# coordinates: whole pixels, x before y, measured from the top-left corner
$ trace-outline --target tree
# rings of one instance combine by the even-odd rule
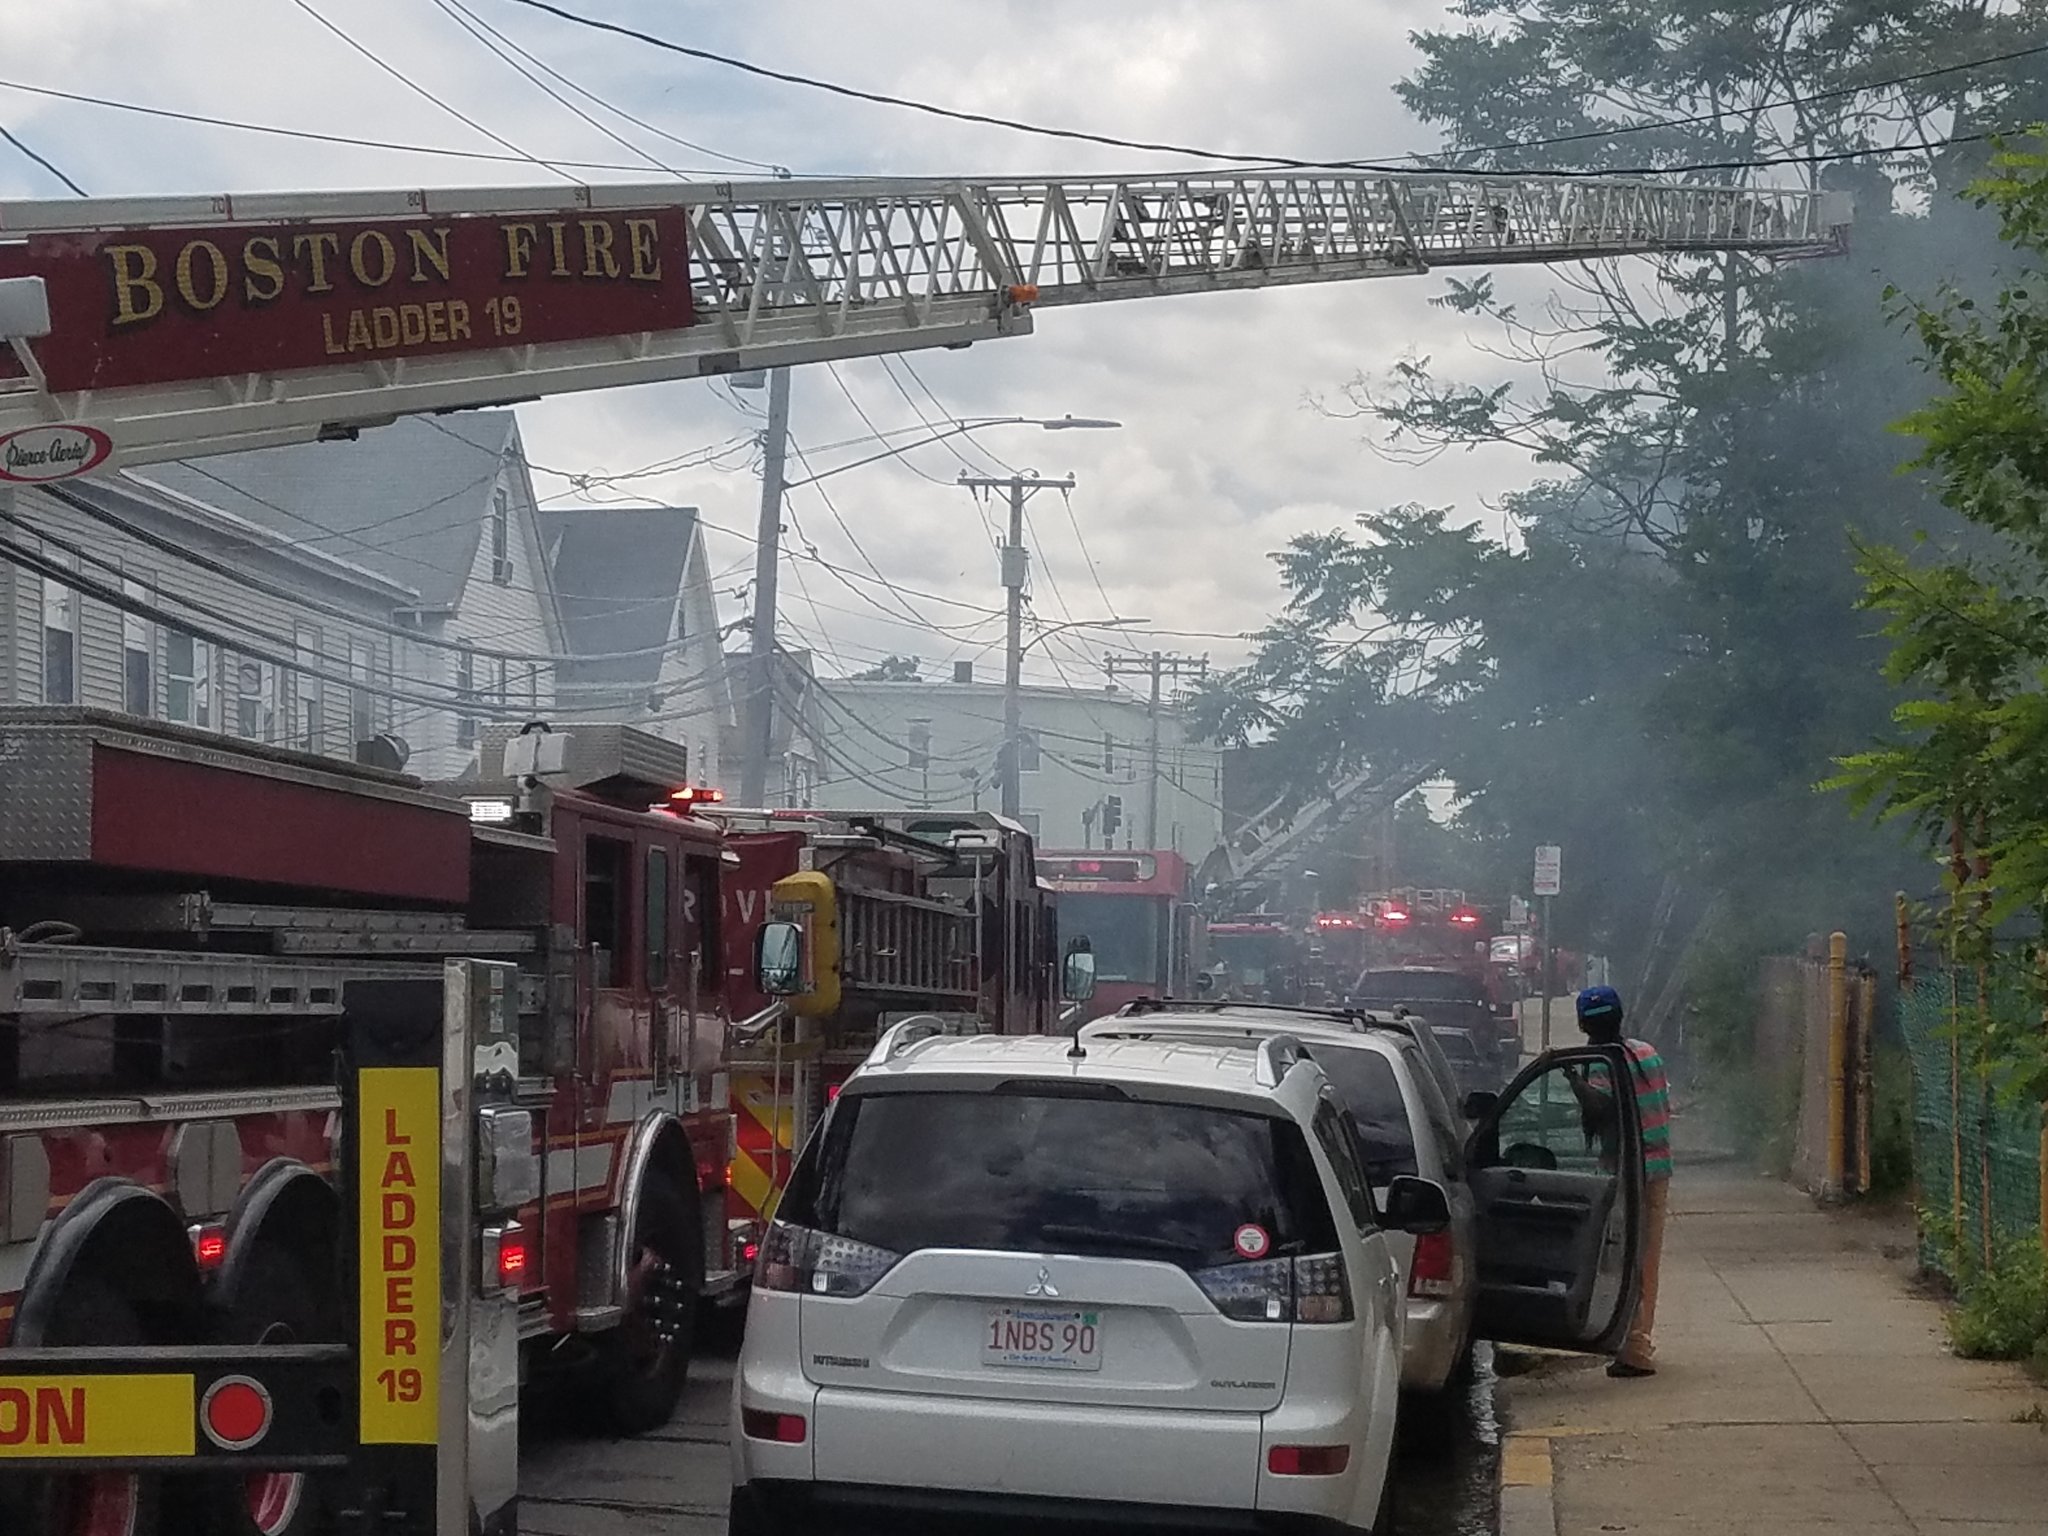
[[[862,682],[911,682],[919,680],[920,658],[890,654],[865,670],[851,674],[847,680]]]
[[[1279,558],[1290,601],[1248,667],[1221,680],[1205,714],[1226,738],[1272,733],[1310,790],[1352,762],[1390,756],[1440,765],[1468,800],[1465,814],[1509,846],[1564,842],[1573,872],[1557,915],[1568,941],[1636,960],[1647,978],[1657,936],[1714,930],[1742,947],[1794,943],[1818,923],[1878,928],[1882,901],[1908,866],[1894,840],[1844,826],[1838,806],[1810,792],[1843,742],[1867,739],[1891,705],[1858,596],[1849,525],[1883,539],[1932,516],[1921,487],[1892,474],[1899,453],[1887,425],[1922,399],[1901,338],[1882,327],[1878,268],[1916,276],[1983,259],[1994,242],[1942,192],[1968,177],[1977,146],[1912,150],[1825,170],[1743,165],[1780,156],[1860,151],[1963,133],[2043,97],[2036,58],[1974,63],[2034,41],[2048,6],[1832,0],[1787,5],[1676,0],[1464,0],[1462,28],[1418,35],[1424,65],[1401,91],[1417,114],[1441,127],[1453,162],[1503,169],[1562,164],[1608,170],[1734,162],[1700,177],[1820,175],[1859,194],[1854,261],[1774,270],[1742,256],[1671,258],[1653,271],[1596,264],[1558,275],[1566,297],[1526,314],[1488,278],[1452,283],[1440,303],[1494,327],[1501,377],[1447,382],[1422,358],[1353,385],[1340,409],[1372,424],[1380,451],[1424,457],[1484,443],[1521,447],[1548,478],[1502,497],[1516,536],[1491,540],[1446,508],[1372,511],[1351,530],[1303,535]]]
[[[1952,284],[1927,299],[1900,298],[1899,308],[1942,391],[1900,425],[1923,444],[1916,465],[1933,475],[1944,504],[1967,521],[1973,539],[1870,545],[1861,563],[1868,608],[1886,615],[1887,678],[1909,695],[1895,707],[1889,740],[1843,761],[1840,782],[1863,804],[1908,822],[1928,842],[1950,854],[1948,932],[1954,958],[1967,965],[1992,963],[2001,925],[2018,920],[2034,935],[2013,967],[2037,1002],[2048,1003],[2048,987],[2035,960],[2048,933],[2048,290],[2048,157],[2038,139],[1998,155],[1972,197],[1995,214],[2015,267],[1986,306]],[[2048,1098],[2048,1055],[2035,1008],[2026,1020],[1963,1014],[1980,1032],[1981,1059],[2008,1074],[2034,1098]]]

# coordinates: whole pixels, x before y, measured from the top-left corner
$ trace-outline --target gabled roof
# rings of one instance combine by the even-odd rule
[[[427,608],[454,608],[473,568],[493,491],[514,441],[515,417],[510,411],[483,411],[438,417],[410,416],[364,433],[355,441],[318,442],[148,466],[136,476],[285,536],[296,543],[362,566],[416,591]]]
[[[539,518],[544,559],[550,571],[568,653],[581,656],[605,656],[661,646],[672,636],[676,610],[687,578],[688,556],[697,516],[694,507],[544,509]],[[654,652],[637,657],[568,663],[559,668],[558,682],[571,687],[652,685],[659,677],[665,656]]]

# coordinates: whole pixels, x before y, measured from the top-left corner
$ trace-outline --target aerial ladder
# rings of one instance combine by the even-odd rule
[[[23,487],[176,459],[348,436],[402,416],[499,405],[548,395],[976,343],[1031,334],[1040,308],[1428,273],[1435,268],[1737,252],[1784,260],[1842,252],[1851,211],[1847,196],[1792,188],[1667,185],[1644,180],[1303,169],[1131,177],[867,179],[295,193],[0,203],[0,509]],[[365,1523],[401,1536],[468,1528],[509,1536],[514,1516],[503,1464],[487,1497],[460,1426],[510,1422],[517,1405],[502,1372],[478,1377],[460,1331],[419,1382],[420,1431],[372,1433],[344,1392],[307,1396],[291,1372],[344,1372],[345,1347],[237,1346],[232,1365],[294,1425],[319,1409],[331,1418],[293,1443],[234,1452],[234,1467],[325,1468],[348,1477]],[[220,1350],[0,1349],[0,1383],[16,1403],[49,1401],[54,1434],[78,1373],[216,1372],[229,1369]],[[435,1040],[441,1012],[432,999],[405,999],[406,1038],[431,1056],[446,1046],[442,1091],[462,1096],[472,1069],[495,1085],[517,1052],[497,1032]],[[1407,777],[1340,787],[1330,810],[1289,818],[1265,864],[1277,867],[1352,808],[1396,800]],[[8,1463],[0,1503],[26,1470],[98,1474],[157,1464],[114,1452]],[[241,1444],[178,1407],[166,1421],[190,1448]],[[348,1026],[379,1050],[397,1036],[367,993]],[[458,1190],[490,1146],[442,1150]],[[355,1241],[379,1241],[367,1213]],[[398,1124],[370,1115],[361,1136]],[[0,560],[27,557],[0,541]]]
[[[1234,910],[1264,894],[1282,892],[1289,881],[1305,873],[1317,850],[1348,835],[1370,818],[1382,814],[1436,775],[1436,766],[1398,763],[1392,766],[1365,765],[1349,771],[1322,794],[1303,800],[1291,792],[1280,795],[1247,820],[1239,833],[1206,861],[1197,878],[1213,911]]]
[[[450,411],[574,391],[974,343],[1030,333],[1039,308],[1427,273],[1435,268],[1740,251],[1787,259],[1842,251],[1852,208],[1845,193],[1596,178],[1330,171],[1027,179],[883,179],[260,194],[0,203],[0,446],[0,467],[16,482],[345,435],[409,412]]]

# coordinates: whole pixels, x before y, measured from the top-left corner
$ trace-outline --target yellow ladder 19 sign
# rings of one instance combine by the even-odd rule
[[[360,1239],[359,1352],[360,1437],[363,1444],[432,1445],[437,1440],[440,1325],[440,1227],[439,1072],[432,1068],[364,1068],[360,1073],[360,1128],[357,1176]]]

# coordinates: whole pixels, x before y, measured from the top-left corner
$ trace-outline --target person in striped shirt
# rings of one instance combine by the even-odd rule
[[[1623,1348],[1607,1370],[1612,1378],[1638,1378],[1655,1374],[1653,1336],[1672,1161],[1668,1077],[1660,1055],[1650,1042],[1623,1037],[1624,1008],[1618,992],[1608,985],[1582,989],[1575,1002],[1581,1029],[1592,1044],[1621,1044],[1629,1054],[1643,1145],[1645,1196],[1641,1291]],[[1606,1068],[1595,1066],[1572,1080],[1591,1134],[1617,1125]]]

